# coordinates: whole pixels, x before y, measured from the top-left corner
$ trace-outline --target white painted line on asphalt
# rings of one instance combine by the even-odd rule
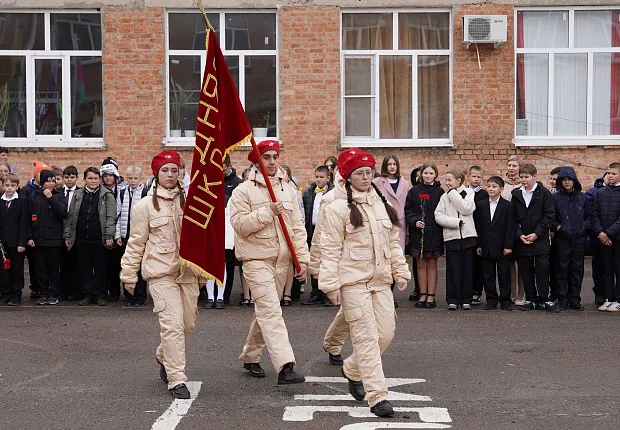
[[[304,395],[295,395],[294,400],[311,401],[356,401],[350,394],[340,395],[319,395],[308,394]],[[429,396],[425,396],[398,392],[388,391],[388,395],[387,400],[394,401],[422,401],[429,402],[433,400]]]
[[[379,418],[371,412],[369,407],[331,406],[313,406],[286,406],[283,418],[284,421],[293,421],[300,422],[311,421],[314,417],[314,413],[319,412],[333,412],[346,413],[353,418]],[[424,423],[450,423],[452,420],[446,408],[426,407],[415,408],[405,407],[394,407],[395,412],[410,413],[418,413],[420,420]],[[412,428],[434,428],[432,427],[409,427]],[[447,427],[438,427],[442,429]]]
[[[386,378],[387,385],[390,388],[397,386],[410,384],[421,383],[426,382],[426,379],[412,378]],[[343,377],[322,377],[306,376],[306,382],[313,383],[345,383],[348,381]]]
[[[426,423],[404,423],[386,422],[372,423],[369,422],[365,423],[357,423],[343,426],[339,430],[366,430],[389,429],[444,429],[451,428],[451,426],[442,424]]]
[[[201,381],[190,381],[186,384],[191,394],[191,399],[175,399],[167,410],[156,420],[151,429],[154,430],[174,430],[181,420],[187,413],[191,405],[196,398],[200,391],[202,383]]]

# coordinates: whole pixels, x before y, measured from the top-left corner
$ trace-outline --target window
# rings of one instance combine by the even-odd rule
[[[261,137],[278,138],[277,59],[276,12],[233,12],[207,13],[208,17],[215,31],[248,118],[258,141]],[[200,90],[206,57],[205,45],[206,27],[203,17],[200,13],[171,11],[167,15],[168,118],[168,129],[167,142],[176,145],[193,145]]]
[[[79,11],[45,12],[21,12],[0,12],[0,129],[5,132],[0,140],[1,146],[101,147],[103,143],[102,96],[102,58],[101,17],[98,12]]]
[[[620,56],[620,9],[564,8],[559,10],[539,9],[524,9],[516,11],[516,141],[518,145],[563,144],[579,144],[583,145],[620,143]]]
[[[438,146],[451,144],[451,24],[450,11],[427,11],[395,12],[347,12],[342,14],[343,140],[343,145],[384,146]]]

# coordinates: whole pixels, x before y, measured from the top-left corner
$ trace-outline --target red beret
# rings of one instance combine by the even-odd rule
[[[163,151],[155,156],[152,161],[151,164],[152,171],[154,176],[157,176],[159,171],[162,166],[168,163],[173,163],[180,167],[181,161],[180,156],[177,152],[173,151]]]
[[[343,157],[341,162],[342,153],[339,157],[338,167],[341,175],[344,179],[348,179],[352,172],[362,167],[367,167],[374,168],[376,163],[372,154],[356,149],[345,150],[348,154]]]
[[[258,158],[260,156],[264,153],[271,150],[275,150],[279,157],[280,151],[280,146],[278,141],[274,140],[265,140],[258,143],[257,146],[258,152],[258,156],[257,155],[255,150],[252,150],[248,155],[248,160],[252,163],[258,163]]]
[[[362,152],[359,148],[348,148],[340,153],[338,157],[337,164],[339,170],[340,170],[343,162],[351,156],[357,153]]]

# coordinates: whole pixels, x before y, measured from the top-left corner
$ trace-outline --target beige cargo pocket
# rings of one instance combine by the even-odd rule
[[[361,308],[352,308],[354,309],[344,310],[345,321],[346,320],[347,322],[351,322],[359,320],[362,316],[363,312]]]
[[[259,286],[254,288],[250,287],[252,299],[255,301],[265,296],[266,296],[269,291],[269,287],[261,286]]]
[[[358,261],[370,261],[372,258],[373,253],[372,249],[368,248],[350,248],[349,253],[351,260]]]
[[[154,301],[154,306],[153,311],[154,313],[158,313],[164,310],[165,308],[165,300],[156,300],[158,301]]]

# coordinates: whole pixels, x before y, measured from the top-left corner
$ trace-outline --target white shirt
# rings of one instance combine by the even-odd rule
[[[316,193],[315,196],[312,213],[312,225],[314,226],[317,224],[320,207],[322,199],[325,193]]]
[[[490,208],[490,212],[491,220],[493,220],[498,204],[500,198],[498,198],[495,202],[490,198],[489,197]]]
[[[530,203],[532,199],[534,191],[536,190],[538,183],[537,184],[536,182],[530,192],[526,191],[525,187],[521,187],[522,195],[525,201],[526,207],[530,208],[529,207]]]
[[[64,192],[65,196],[67,195],[67,191],[69,191],[69,195],[67,201],[67,208],[69,208],[75,192],[77,188],[77,187],[75,184],[73,187],[69,188],[65,185],[64,188]]]
[[[9,202],[7,207],[10,207],[12,201],[18,199],[19,197],[17,192],[15,192],[11,198],[9,198],[5,195],[7,194],[3,194],[1,198],[4,201]]]

